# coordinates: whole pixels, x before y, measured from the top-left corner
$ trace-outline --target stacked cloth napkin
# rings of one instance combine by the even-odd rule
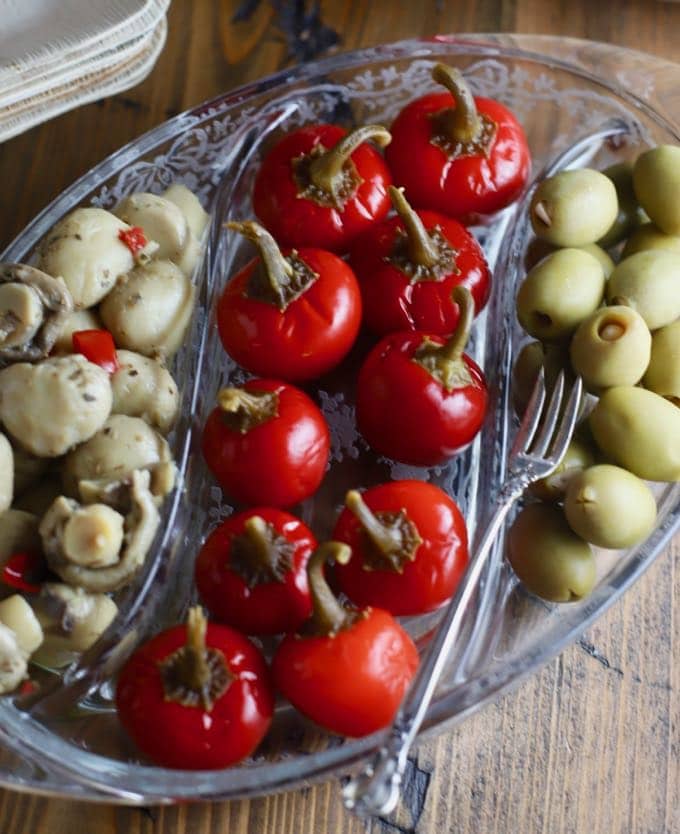
[[[0,0],[2,23],[0,27],[0,142],[74,107],[120,92],[141,82],[153,67],[165,42],[167,27],[165,15],[171,0]]]

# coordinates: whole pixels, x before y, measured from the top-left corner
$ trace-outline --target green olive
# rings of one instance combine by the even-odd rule
[[[638,201],[650,218],[660,230],[670,235],[680,235],[680,201],[677,196],[680,192],[680,146],[662,145],[642,153],[635,162],[633,173],[633,184]]]
[[[619,385],[634,385],[639,382],[646,370],[650,359],[652,337],[642,316],[631,307],[613,306],[598,309],[579,325],[573,336],[570,347],[571,362],[576,373],[581,375],[587,389],[595,394],[602,389]]]
[[[672,482],[680,480],[680,409],[667,400],[655,393],[639,387],[620,386],[608,389],[601,396],[590,415],[589,422],[596,444],[612,462],[647,480]]]
[[[566,248],[555,251],[531,270],[520,287],[517,298],[517,313],[521,325],[529,334],[544,341],[557,341],[568,338],[578,325],[600,305],[604,294],[605,278],[601,265],[592,255],[577,248]]]
[[[561,172],[545,180],[537,188],[530,204],[530,218],[533,229],[537,236],[559,246],[577,247],[596,242],[607,233],[617,217],[618,205],[616,190],[612,181],[602,173],[591,169],[579,169]]]
[[[606,279],[608,279],[615,267],[615,264],[613,260],[610,256],[600,245],[594,243],[592,244],[588,244],[581,247],[575,247],[592,255],[598,260],[603,270]]]
[[[519,415],[524,412],[528,404],[540,370],[544,361],[544,349],[542,344],[536,340],[524,345],[518,353],[513,366],[512,379],[512,399],[515,410]]]
[[[680,255],[680,235],[669,235],[662,232],[652,223],[644,223],[637,228],[627,240],[622,252],[622,260],[638,252],[657,249],[668,250]]]
[[[560,248],[534,237],[527,248],[524,261],[525,270],[530,270],[546,257]],[[573,247],[587,252],[595,257],[600,263],[607,279],[615,267],[615,263],[606,251],[600,246],[594,243],[581,246]]]
[[[629,306],[637,310],[644,319],[649,329],[654,330],[669,324],[680,316],[680,255],[666,250],[650,250],[636,253],[619,263],[607,282],[607,299],[610,304]]]
[[[643,380],[643,385],[648,389],[680,405],[680,319],[656,331],[652,338],[651,359]]]
[[[542,598],[557,602],[568,602],[578,600],[588,595],[594,586],[596,579],[595,561],[590,546],[573,532],[567,523],[561,510],[551,505],[543,504],[531,504],[523,508],[512,525],[508,534],[508,559],[515,573],[528,590]]]
[[[616,190],[618,202],[618,213],[612,225],[605,235],[598,241],[599,245],[605,249],[613,247],[630,235],[633,230],[643,221],[644,214],[641,210],[634,192],[632,175],[633,165],[629,162],[621,162],[613,165],[601,172],[612,181]]]
[[[540,370],[543,366],[545,374],[545,384],[547,392],[551,392],[558,376],[563,370],[569,373],[569,358],[567,346],[562,344],[544,344],[538,341],[526,343],[518,353],[513,369],[512,384],[512,400],[516,413],[520,415],[524,413],[528,404]]]
[[[555,470],[548,476],[535,482],[530,486],[529,491],[539,499],[547,501],[558,501],[563,497],[567,487],[573,477],[583,470],[595,464],[595,452],[591,445],[583,438],[574,436],[571,441],[562,459]]]
[[[608,464],[600,464],[584,470],[576,475],[570,482],[566,491],[564,509],[568,524],[577,535],[596,546],[616,549],[630,547],[645,539],[654,527],[657,511],[654,495],[645,482],[625,469]]]

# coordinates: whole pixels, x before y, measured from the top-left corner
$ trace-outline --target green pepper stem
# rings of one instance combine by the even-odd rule
[[[414,360],[443,385],[446,391],[450,391],[457,387],[471,384],[472,378],[468,367],[463,358],[464,349],[468,340],[474,314],[474,300],[468,288],[459,285],[452,291],[452,298],[459,306],[460,313],[457,326],[450,338],[443,346],[426,339],[416,351]]]
[[[446,344],[439,349],[439,353],[443,361],[454,362],[460,360],[468,341],[475,312],[474,300],[469,290],[461,285],[457,285],[452,292],[452,299],[459,305],[459,319],[456,327]]]
[[[397,531],[382,524],[365,502],[358,490],[350,490],[346,496],[345,503],[348,508],[358,520],[373,544],[384,554],[387,555],[402,547],[402,538]]]
[[[416,212],[407,201],[404,195],[404,189],[389,186],[389,193],[393,207],[402,221],[406,231],[408,243],[408,257],[415,264],[429,268],[433,267],[438,261],[438,253],[422,221]]]
[[[253,413],[257,411],[261,408],[263,398],[268,395],[265,393],[252,393],[236,387],[228,387],[220,390],[217,396],[217,402],[221,410],[230,414],[234,414],[240,411],[244,411],[248,413]]]
[[[257,247],[261,256],[266,276],[273,293],[280,305],[285,307],[285,297],[284,288],[289,285],[291,280],[294,276],[294,268],[284,256],[272,235],[259,224],[253,221],[244,221],[242,222],[227,222],[226,227],[243,235]]]
[[[338,601],[332,592],[324,576],[323,570],[326,563],[333,561],[339,564],[346,564],[351,556],[351,550],[349,546],[339,542],[329,541],[319,545],[312,554],[307,565],[308,580],[313,608],[311,618],[311,622],[315,633],[321,635],[332,635],[337,633],[353,619],[352,613],[345,609]]]
[[[444,86],[453,96],[456,106],[448,108],[439,115],[439,125],[443,133],[454,142],[466,143],[473,142],[479,135],[482,129],[482,124],[472,95],[460,72],[456,69],[438,62],[432,70],[432,77],[435,82]]]
[[[365,141],[372,140],[382,147],[386,146],[391,140],[391,135],[384,127],[377,125],[365,125],[354,130],[342,138],[334,147],[312,160],[309,169],[309,179],[313,186],[325,193],[331,195],[336,203],[340,204],[340,193],[343,177],[343,167],[353,152]]]
[[[195,606],[189,609],[187,623],[187,640],[181,664],[177,671],[177,677],[187,688],[196,692],[203,692],[211,678],[211,674],[206,655],[206,639],[207,621],[201,607]]]
[[[260,566],[271,569],[276,561],[276,556],[273,550],[266,522],[259,516],[252,516],[245,521],[244,526],[244,530],[252,546],[251,554],[253,560]]]

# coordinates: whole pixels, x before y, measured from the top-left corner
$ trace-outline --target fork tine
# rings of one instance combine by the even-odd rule
[[[519,429],[510,452],[511,457],[524,452],[528,449],[532,441],[542,414],[546,393],[544,368],[541,367],[528,404],[523,415]]]
[[[531,454],[543,457],[546,453],[551,441],[556,427],[563,398],[564,390],[564,373],[562,370],[558,376],[551,396],[545,416],[542,421],[540,432],[531,448]]]
[[[583,392],[583,385],[581,377],[578,375],[573,386],[564,411],[558,432],[550,451],[549,459],[557,466],[563,457],[569,444],[580,409]]]

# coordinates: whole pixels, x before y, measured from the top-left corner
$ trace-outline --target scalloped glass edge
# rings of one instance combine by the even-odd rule
[[[0,740],[6,750],[34,763],[36,778],[24,778],[9,769],[0,774],[0,784],[16,789],[57,796],[131,804],[163,803],[192,799],[222,799],[258,795],[298,787],[353,770],[378,748],[382,733],[317,753],[266,764],[266,779],[262,767],[242,767],[210,772],[180,771],[121,763],[74,747],[7,701],[0,702]],[[1,260],[16,260],[46,233],[55,220],[83,199],[94,188],[164,142],[252,97],[292,82],[305,81],[326,72],[351,69],[372,59],[425,58],[444,53],[466,55],[468,49],[479,55],[515,57],[571,72],[602,86],[655,119],[663,103],[636,97],[634,82],[625,89],[595,73],[596,65],[606,57],[619,67],[627,56],[633,66],[643,66],[669,81],[667,92],[672,110],[680,66],[641,53],[592,42],[546,36],[498,35],[463,35],[408,41],[347,53],[276,74],[208,102],[174,118],[125,146],[77,181],[39,215],[5,251]],[[441,732],[519,682],[567,646],[623,594],[661,552],[680,527],[680,486],[667,487],[661,501],[661,522],[626,567],[609,582],[601,582],[586,604],[570,622],[558,639],[529,656],[524,655],[477,678],[469,678],[431,706],[423,733]],[[507,338],[502,366],[497,372],[500,387],[496,413],[507,404],[507,373],[510,361],[510,344]],[[218,244],[219,224],[214,223],[204,266],[210,276]],[[192,432],[188,424],[180,458],[180,471],[186,471]],[[502,448],[499,460],[502,471],[512,421],[506,420],[501,432]],[[500,547],[487,574],[492,581],[499,568]],[[77,666],[68,683],[76,687],[85,667]],[[152,580],[159,567],[157,559],[144,578],[145,588]],[[138,606],[132,603],[126,611],[125,623],[132,622]],[[496,306],[507,302],[506,293],[494,296]],[[170,515],[176,512],[182,496],[178,490]],[[478,465],[479,446],[472,452],[474,465]],[[649,92],[642,87],[636,91],[644,96]],[[461,656],[458,661],[465,666],[467,658]],[[678,135],[677,125],[667,125]]]

